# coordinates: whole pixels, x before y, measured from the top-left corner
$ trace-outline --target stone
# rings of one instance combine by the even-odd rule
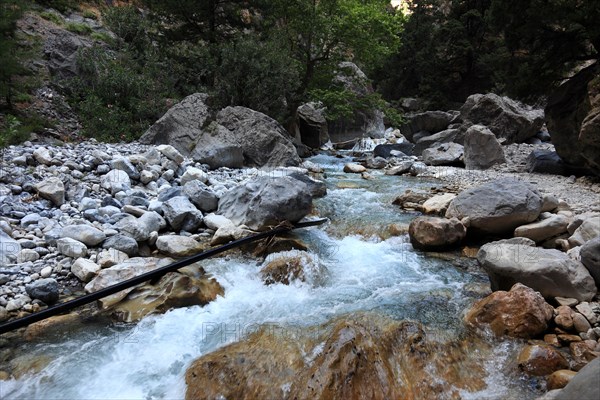
[[[203,212],[210,212],[216,210],[218,206],[218,199],[217,195],[207,188],[208,187],[199,181],[194,180],[186,183],[183,189],[183,194],[188,197],[191,202],[200,210]]]
[[[100,182],[101,186],[105,189],[110,191],[113,195],[121,191],[128,191],[131,187],[131,181],[129,177],[126,172],[118,169],[115,169],[110,171],[106,174],[101,177]]]
[[[228,243],[234,240],[240,239],[252,233],[252,232],[246,229],[241,228],[234,225],[226,225],[218,228],[215,232],[211,240],[210,245],[214,246],[223,244]]]
[[[346,163],[344,166],[343,171],[347,173],[361,173],[366,171],[365,167],[359,164],[353,163]]]
[[[588,270],[591,276],[593,277],[597,287],[600,287],[600,236],[595,238],[588,241],[581,247],[580,252],[580,257],[583,264]]]
[[[398,164],[392,166],[388,168],[385,172],[386,175],[401,175],[409,172],[414,162],[415,161],[409,160],[405,161],[403,161]]]
[[[260,271],[261,279],[268,285],[279,283],[287,285],[294,281],[310,282],[314,282],[318,280],[323,271],[318,262],[311,254],[305,251],[292,250],[269,255],[263,264]]]
[[[421,138],[419,135],[415,135],[416,144],[413,150],[413,155],[423,155],[424,150],[430,148],[434,148],[438,147],[443,144],[453,143],[458,144],[458,137],[461,131],[457,129],[448,129],[432,135],[425,135]]]
[[[131,257],[137,256],[139,250],[137,241],[133,238],[126,235],[118,234],[106,239],[103,244],[103,249],[114,249],[120,251]]]
[[[59,297],[59,287],[58,283],[55,279],[49,278],[39,279],[25,286],[25,289],[28,295],[33,299],[37,299],[49,305],[53,304],[58,301]]]
[[[204,224],[210,229],[217,230],[222,227],[227,226],[234,226],[233,222],[227,218],[221,215],[213,214],[215,213],[209,213],[204,218]]]
[[[2,230],[0,230],[0,265],[10,264],[16,262],[17,257],[22,249],[18,241],[15,240]]]
[[[528,155],[526,162],[526,170],[531,173],[536,173],[560,175],[567,175],[567,170],[563,161],[555,151],[547,150],[535,149]]]
[[[184,230],[188,232],[194,232],[202,225],[203,215],[185,196],[176,196],[164,202],[163,207],[163,211],[165,218],[172,228],[176,231]]]
[[[551,195],[544,195],[543,198],[542,212],[551,212],[557,209],[559,205],[559,201],[555,196]]]
[[[577,299],[561,297],[555,297],[556,302],[561,306],[573,307],[577,305],[579,302]]]
[[[519,237],[526,237],[539,243],[540,242],[567,232],[567,227],[570,221],[568,217],[559,214],[555,214],[550,217],[539,221],[517,227],[514,232],[514,236]]]
[[[260,176],[251,179],[241,184],[224,194],[220,199],[217,213],[231,220],[236,226],[245,225],[253,230],[265,230],[272,226],[276,226],[283,221],[288,221],[294,223],[310,213],[312,205],[312,198],[308,186],[303,182],[290,176],[273,177],[265,176]]]
[[[165,259],[134,257],[124,262],[105,269],[101,269],[93,279],[84,286],[87,293],[92,293],[97,291],[142,274],[170,264],[174,260],[166,258]],[[101,305],[105,308],[117,303],[127,296],[134,288],[130,287],[100,300]]]
[[[195,240],[189,237],[174,235],[165,235],[163,236],[159,236],[156,242],[156,246],[161,253],[171,257],[186,257],[198,254],[203,250],[203,246]]]
[[[423,162],[427,165],[437,166],[442,165],[462,165],[463,151],[463,146],[456,143],[444,143],[425,149],[422,154]]]
[[[35,185],[35,188],[41,197],[51,201],[55,206],[60,207],[65,201],[65,187],[63,183],[59,178],[55,177],[51,177],[42,181]]]
[[[37,261],[40,257],[39,252],[38,254],[35,250],[29,249],[22,249],[17,256],[17,263],[21,264],[23,263]]]
[[[40,272],[40,277],[43,278],[49,278],[53,272],[52,267],[48,266],[43,268],[42,269]]]
[[[148,240],[152,232],[158,232],[166,227],[166,220],[154,211],[150,211],[143,214],[141,217],[137,218],[132,216],[119,220],[114,226],[119,230],[121,234],[128,236],[138,242],[143,242]],[[129,252],[122,248],[118,249],[129,254]],[[133,246],[128,244],[128,247]]]
[[[545,376],[562,369],[569,368],[569,363],[565,358],[557,349],[552,346],[543,344],[538,345],[528,345],[521,351],[518,357],[518,364],[521,369],[522,370],[530,375],[539,376]]]
[[[554,320],[557,326],[563,329],[568,331],[572,330],[574,326],[573,321],[573,317],[574,313],[569,306],[559,306],[556,310],[557,315],[555,316]]]
[[[451,201],[457,196],[452,193],[445,193],[440,195],[436,195],[426,200],[422,205],[422,209],[424,213],[429,214],[444,214]]]
[[[521,143],[534,136],[540,131],[544,122],[544,112],[522,104],[508,98],[489,93],[490,94],[476,94],[469,96],[460,110],[462,120],[471,125],[476,124],[483,125],[490,129],[498,139],[504,139],[509,143]]]
[[[52,158],[53,160],[52,153],[47,148],[43,147],[40,147],[35,150],[34,151],[32,155],[35,160],[40,164],[44,165],[49,166],[52,164]]]
[[[96,275],[101,269],[99,265],[95,263],[90,260],[82,258],[78,258],[71,266],[71,272],[81,281],[86,283],[93,279]]]
[[[600,216],[594,216],[584,220],[581,224],[568,239],[569,243],[572,247],[581,246],[585,244],[588,241],[600,236]]]
[[[106,239],[106,235],[101,231],[93,226],[80,224],[82,225],[70,225],[63,227],[62,232],[62,236],[70,238],[78,241],[83,243],[88,246],[96,246],[102,243]]]
[[[299,139],[301,143],[312,148],[319,148],[330,141],[328,130],[327,121],[324,116],[324,109],[319,103],[311,102],[299,106],[297,110],[296,133],[296,139]]]
[[[114,248],[109,248],[102,251],[98,254],[97,259],[97,263],[102,269],[111,267],[118,264],[122,263],[129,259],[129,256],[125,253],[121,251]],[[137,241],[136,244],[137,247]]]
[[[409,121],[399,127],[401,133],[410,141],[414,141],[415,134],[425,131],[429,134],[434,134],[447,129],[450,124],[456,117],[454,114],[442,111],[425,111],[427,112],[418,113],[410,117]]]
[[[65,29],[52,29],[43,44],[43,49],[44,57],[47,61],[47,67],[52,77],[57,79],[62,80],[76,76],[79,71],[77,60],[80,51],[91,46],[94,42],[86,37],[71,32]]]
[[[474,304],[465,317],[465,321],[470,325],[481,328],[489,327],[496,336],[507,336],[526,339],[535,337],[545,331],[553,315],[553,309],[538,292],[517,282],[509,291],[497,291]]]
[[[178,165],[182,164],[184,160],[184,156],[173,146],[169,144],[162,144],[156,147],[156,149],[163,155],[168,159],[174,162]]]
[[[580,370],[558,394],[556,400],[590,399],[596,399],[600,398],[600,385],[598,385],[598,376],[600,376],[600,358],[596,358]]]
[[[581,70],[571,78],[566,80],[549,96],[545,110],[548,129],[552,136],[552,141],[558,154],[569,168],[588,170],[595,174],[600,176],[600,143],[597,133],[600,128],[598,115],[600,111],[600,100],[597,95],[599,84],[596,77],[600,74],[600,68],[596,62],[590,66]]]
[[[454,217],[462,220],[465,216],[470,219],[470,228],[483,233],[494,235],[512,233],[516,227],[536,220],[540,214],[542,205],[542,197],[535,187],[525,182],[509,178],[501,178],[462,192],[451,202],[445,215],[448,219]]]
[[[548,390],[562,389],[566,386],[577,373],[578,372],[565,369],[560,369],[562,370],[555,371],[548,377],[547,382],[547,386]]]
[[[208,175],[202,170],[198,168],[192,167],[188,167],[182,176],[181,175],[180,182],[181,186],[185,186],[187,182],[195,181],[199,181],[205,184],[208,180]]]
[[[68,257],[75,258],[86,257],[88,249],[86,245],[76,240],[69,238],[61,238],[57,240],[57,249],[59,253],[64,255]]]
[[[576,305],[576,310],[580,313],[588,320],[590,324],[594,325],[598,322],[599,316],[600,318],[600,310],[597,311],[599,311],[599,315],[596,315],[596,313],[594,309],[590,303],[586,302],[581,302],[580,304]]]
[[[589,300],[595,295],[597,290],[593,279],[585,267],[581,263],[571,259],[568,255],[558,250],[541,248],[515,244],[492,242],[481,247],[477,256],[478,261],[487,273],[490,279],[492,290],[506,290],[518,282],[528,286],[540,292],[545,298],[560,297],[568,297],[577,299],[581,301]]]
[[[110,164],[112,170],[116,169],[123,171],[128,175],[130,179],[139,180],[140,178],[140,174],[136,167],[127,159],[123,157],[119,157],[112,160]]]
[[[412,155],[415,146],[411,143],[407,142],[401,142],[403,143],[387,144],[380,144],[375,147],[373,151],[373,157],[381,157],[386,159],[394,156],[391,154],[395,151],[400,152],[408,156]]]
[[[292,172],[286,176],[288,176],[295,179],[300,181],[307,185],[308,190],[313,199],[318,198],[324,197],[327,193],[327,186],[323,181],[315,179],[308,175],[300,172]]]
[[[409,236],[411,243],[415,249],[426,250],[441,250],[450,248],[459,244],[466,237],[466,229],[458,219],[449,219],[433,217],[417,217],[409,224]]]
[[[75,312],[63,315],[56,315],[29,325],[25,331],[24,336],[25,340],[30,341],[47,337],[51,335],[62,335],[75,326],[82,324],[82,318],[78,313]]]
[[[367,168],[374,169],[382,169],[386,167],[388,163],[387,160],[381,157],[369,157],[365,160],[364,164]]]
[[[584,316],[579,313],[573,313],[572,320],[573,318],[573,326],[574,328],[577,333],[587,333],[588,330],[592,328],[590,324]]]
[[[506,159],[501,145],[494,134],[486,127],[482,125],[473,125],[466,131],[464,141],[464,161],[466,169],[473,170],[484,170],[489,168],[494,165],[506,163]]]
[[[205,305],[217,298],[224,295],[224,290],[215,279],[205,276],[202,270],[202,276],[198,278],[174,272],[167,273],[155,284],[147,284],[136,288],[128,294],[126,298],[111,309],[117,320],[128,323],[138,321],[150,314],[163,313],[173,308],[186,307],[197,305]]]

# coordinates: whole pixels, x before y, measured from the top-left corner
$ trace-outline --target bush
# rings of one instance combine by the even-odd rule
[[[82,14],[84,18],[92,19],[93,20],[97,20],[98,17],[97,16],[94,12],[88,9],[89,10],[84,10]]]
[[[56,24],[57,25],[61,25],[65,22],[61,16],[54,12],[48,11],[44,11],[39,14],[43,19],[47,20]]]
[[[125,6],[123,7],[111,7],[104,10],[102,14],[103,22],[119,39],[123,43],[133,48],[139,53],[143,53],[150,45],[148,38],[147,31],[149,26],[148,22],[138,10],[132,6]]]
[[[92,28],[88,25],[83,23],[79,23],[69,22],[71,23],[67,23],[65,28],[69,31],[77,34],[84,35],[88,35],[92,33],[93,32]]]

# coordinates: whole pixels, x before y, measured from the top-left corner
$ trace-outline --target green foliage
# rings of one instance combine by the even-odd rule
[[[119,41],[120,47],[127,46],[141,54],[151,46],[148,37],[148,32],[150,25],[146,18],[133,6],[125,6],[123,7],[113,7],[105,9],[102,14],[103,21],[108,28],[118,37]]]
[[[93,20],[97,20],[98,17],[97,16],[94,12],[88,9],[89,10],[84,10],[82,14],[84,18],[92,19]]]
[[[68,22],[65,27],[68,31],[78,34],[83,35],[88,35],[92,33],[93,32],[92,28],[88,25],[84,23]]]
[[[78,9],[78,2],[74,0],[35,0],[35,2],[42,5],[42,6],[52,8],[62,13],[66,13]]]
[[[105,32],[94,32],[90,34],[90,38],[99,41],[112,45],[114,44],[114,39],[110,35]]]
[[[16,78],[20,75],[24,74],[26,70],[22,64],[21,59],[23,58],[24,52],[20,46],[15,35],[16,23],[24,11],[22,2],[11,0],[0,0],[0,54],[2,54],[2,66],[0,69],[0,93],[8,108],[12,108],[13,99],[16,89]]]
[[[155,60],[141,62],[122,52],[117,58],[114,53],[99,46],[94,46],[81,52],[78,59],[80,74],[68,83],[71,93],[71,100],[80,116],[86,136],[108,141],[133,140],[140,136],[166,109],[165,97],[171,94],[169,90],[173,83],[166,70]]]
[[[31,133],[34,132],[41,133],[45,128],[49,128],[52,126],[49,121],[36,115],[22,115],[16,116],[12,114],[9,114],[5,116],[3,124],[0,125],[0,147],[4,147],[13,144],[17,144],[29,139]]]
[[[54,12],[50,11],[44,11],[39,14],[43,19],[44,19],[54,23],[57,25],[62,25],[64,22],[63,18],[58,14]]]
[[[259,41],[254,38],[242,38],[230,44],[223,45],[220,49],[220,65],[216,72],[214,91],[221,105],[241,105],[267,114],[282,121],[287,113],[285,99],[295,91],[298,81],[297,70],[292,68],[286,55],[286,49],[281,47],[276,41]]]

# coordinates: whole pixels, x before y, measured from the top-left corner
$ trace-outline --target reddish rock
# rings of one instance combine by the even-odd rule
[[[545,335],[544,336],[544,342],[555,347],[561,347],[561,344],[556,334],[547,334]]]
[[[558,370],[568,368],[569,364],[565,357],[555,348],[544,343],[543,345],[530,345],[525,347],[518,356],[518,365],[523,371],[531,375],[540,376],[548,375]]]
[[[547,382],[547,389],[549,390],[560,389],[566,386],[569,382],[577,373],[576,371],[566,370],[559,370],[554,372],[548,377]]]
[[[509,292],[503,291],[497,291],[475,304],[466,315],[465,320],[470,325],[482,328],[489,327],[496,336],[508,336],[522,338],[531,338],[542,334],[547,328],[547,324],[553,315],[553,309],[539,293],[517,282]]]
[[[557,326],[563,329],[568,330],[573,329],[573,317],[574,311],[568,306],[560,306],[556,309],[557,315],[554,319]]]
[[[578,342],[574,342],[570,343],[569,347],[572,358],[572,362],[571,369],[578,371],[586,365],[591,361],[600,356],[600,353],[596,352],[595,348],[591,348],[586,342],[582,341]]]

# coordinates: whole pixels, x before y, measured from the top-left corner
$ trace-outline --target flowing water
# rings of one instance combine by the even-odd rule
[[[311,160],[325,167],[329,194],[316,202],[317,214],[331,218],[330,226],[310,228],[296,234],[307,244],[325,272],[303,283],[264,285],[257,273],[260,267],[256,261],[233,257],[214,259],[203,263],[204,268],[216,278],[225,289],[225,296],[205,306],[176,309],[161,315],[151,316],[134,325],[98,323],[41,343],[21,345],[14,357],[41,357],[46,360],[41,370],[16,380],[0,381],[0,399],[182,399],[185,393],[184,372],[193,360],[231,342],[237,341],[265,324],[280,330],[299,330],[318,325],[344,314],[360,311],[376,312],[398,320],[409,319],[419,321],[449,337],[464,333],[460,314],[475,300],[467,295],[466,285],[485,281],[485,277],[458,268],[446,261],[427,257],[412,250],[405,236],[388,237],[380,234],[392,223],[407,224],[414,215],[401,212],[391,202],[395,196],[408,188],[437,186],[435,181],[375,175],[373,180],[363,180],[359,175],[343,174],[342,167],[347,160],[318,155]],[[509,373],[519,343],[503,342],[495,347],[492,355],[485,361],[487,389],[476,393],[461,393],[466,398],[478,399],[535,398],[536,392],[529,382]]]

